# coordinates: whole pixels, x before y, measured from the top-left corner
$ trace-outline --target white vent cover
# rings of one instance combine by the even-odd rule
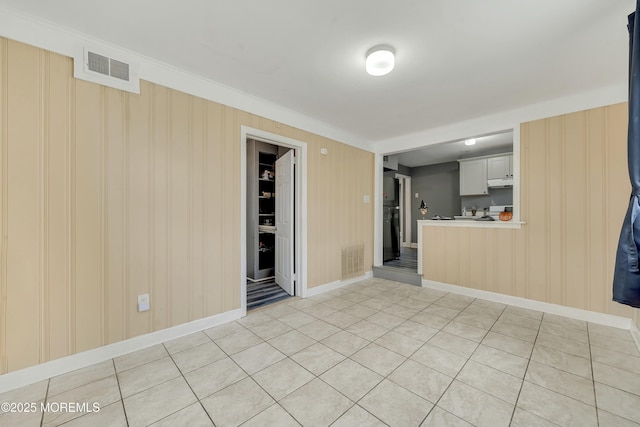
[[[116,54],[112,55],[106,53],[104,49],[93,49],[85,48],[81,59],[76,57],[74,60],[74,77],[107,86],[140,94],[139,83],[139,79],[137,75],[137,67],[121,55]]]

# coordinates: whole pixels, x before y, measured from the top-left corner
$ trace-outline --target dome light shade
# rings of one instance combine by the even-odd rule
[[[384,45],[379,45],[372,48],[367,52],[366,61],[366,69],[367,73],[373,76],[380,76],[385,75],[392,71],[395,65],[395,52],[392,47]]]
[[[465,145],[469,146],[477,144],[476,143],[476,139],[474,138],[466,140],[465,141]]]

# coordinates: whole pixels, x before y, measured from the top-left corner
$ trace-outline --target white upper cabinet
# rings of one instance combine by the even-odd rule
[[[491,157],[487,159],[488,175],[488,179],[506,179],[513,178],[513,155],[505,155],[507,156]]]
[[[464,160],[460,160],[460,196],[475,195],[481,195],[488,194],[487,178],[488,166],[487,158],[480,158],[482,159]]]

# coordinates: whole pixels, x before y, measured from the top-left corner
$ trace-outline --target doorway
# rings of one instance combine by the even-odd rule
[[[294,282],[294,232],[294,171],[295,149],[280,146],[252,138],[246,140],[247,148],[247,198],[246,202],[247,236],[247,309],[251,310],[295,295]]]
[[[306,200],[304,190],[306,183],[306,143],[242,126],[241,131],[241,164],[242,174],[241,179],[242,225],[241,308],[244,316],[247,310],[256,308],[294,296],[305,296],[306,290]]]

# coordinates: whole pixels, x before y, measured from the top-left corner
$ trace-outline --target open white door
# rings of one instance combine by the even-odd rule
[[[275,223],[276,227],[275,246],[275,282],[291,295],[294,294],[293,266],[294,240],[294,187],[293,183],[294,169],[294,150],[290,150],[276,161],[275,198]]]

